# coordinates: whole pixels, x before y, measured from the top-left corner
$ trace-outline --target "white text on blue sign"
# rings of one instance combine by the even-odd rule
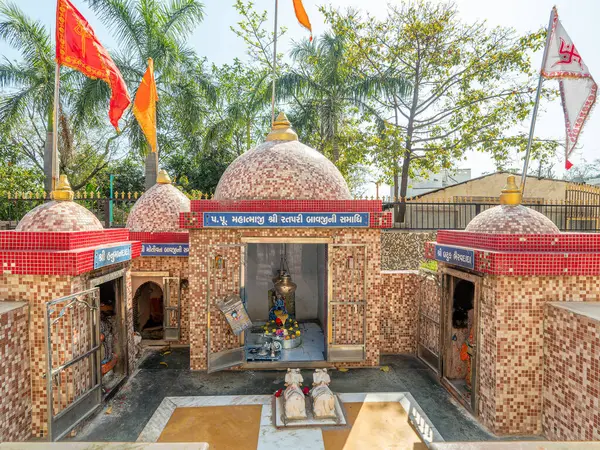
[[[321,228],[344,227],[369,227],[369,213],[291,213],[283,212],[258,213],[214,212],[205,212],[203,215],[203,221],[204,227],[230,228],[257,228],[262,227],[281,228],[285,227],[290,228]]]

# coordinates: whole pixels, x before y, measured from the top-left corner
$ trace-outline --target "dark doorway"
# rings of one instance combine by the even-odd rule
[[[446,325],[444,359],[444,377],[458,395],[463,398],[466,404],[470,405],[472,400],[475,368],[476,335],[475,331],[476,327],[475,305],[476,299],[476,286],[472,281],[453,276],[449,278],[448,303],[445,309],[447,314],[445,321]]]
[[[120,383],[125,377],[127,373],[126,338],[126,333],[124,327],[124,314],[122,306],[122,286],[123,278],[120,277],[98,285],[100,296],[100,330],[101,352],[101,363],[102,385],[105,393],[109,392],[112,388]]]
[[[150,339],[159,340],[164,338],[164,321],[163,290],[159,285],[153,282],[146,282],[138,288],[135,294],[133,302],[134,314],[134,330],[140,333],[143,339]]]

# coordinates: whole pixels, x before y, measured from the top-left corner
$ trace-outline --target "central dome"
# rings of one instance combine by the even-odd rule
[[[273,131],[264,143],[240,156],[226,169],[219,182],[214,195],[214,200],[347,200],[352,199],[348,186],[342,175],[332,162],[319,152],[293,139],[295,135],[289,127],[289,123],[284,115],[280,115],[274,125]],[[277,132],[283,127],[288,127],[284,132]]]

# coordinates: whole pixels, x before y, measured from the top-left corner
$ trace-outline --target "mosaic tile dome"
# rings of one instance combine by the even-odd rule
[[[94,214],[82,206],[72,201],[52,201],[38,206],[26,214],[17,225],[16,231],[27,232],[59,232],[82,231],[96,231],[103,230],[102,223],[98,220]]]
[[[289,123],[282,113],[276,121],[273,129],[266,142],[240,156],[226,169],[219,182],[214,195],[215,200],[348,200],[352,198],[347,184],[342,175],[332,162],[319,152],[299,142]]]
[[[126,227],[133,232],[182,232],[179,226],[179,222],[180,212],[190,212],[190,200],[178,189],[171,184],[165,172],[159,173],[159,182],[149,189],[137,200],[130,213],[127,220]]]
[[[560,232],[557,226],[548,218],[544,215],[534,210],[522,205],[500,205],[487,210],[476,216],[467,226],[465,231],[476,233],[505,234],[552,234]]]

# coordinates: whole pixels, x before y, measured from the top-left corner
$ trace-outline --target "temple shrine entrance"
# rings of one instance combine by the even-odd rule
[[[327,321],[327,300],[326,264],[327,246],[323,244],[305,243],[249,243],[247,247],[246,262],[245,305],[253,325],[246,333],[245,342],[247,362],[317,362],[326,360],[325,332]]]
[[[98,287],[99,291],[100,311],[100,350],[102,385],[103,393],[105,397],[126,378],[128,372],[127,363],[127,338],[125,305],[123,299],[124,271],[119,271],[90,280],[90,287]]]
[[[444,328],[443,336],[442,367],[442,382],[457,398],[466,407],[474,413],[477,411],[477,390],[476,375],[478,364],[477,340],[479,333],[479,283],[480,277],[454,269],[445,268],[445,291],[443,295],[443,317],[442,321]]]
[[[164,335],[163,323],[164,321],[164,301],[162,288],[156,282],[146,282],[139,287],[135,293],[133,302],[134,318],[134,330],[142,335],[142,339],[156,340],[163,339]]]

